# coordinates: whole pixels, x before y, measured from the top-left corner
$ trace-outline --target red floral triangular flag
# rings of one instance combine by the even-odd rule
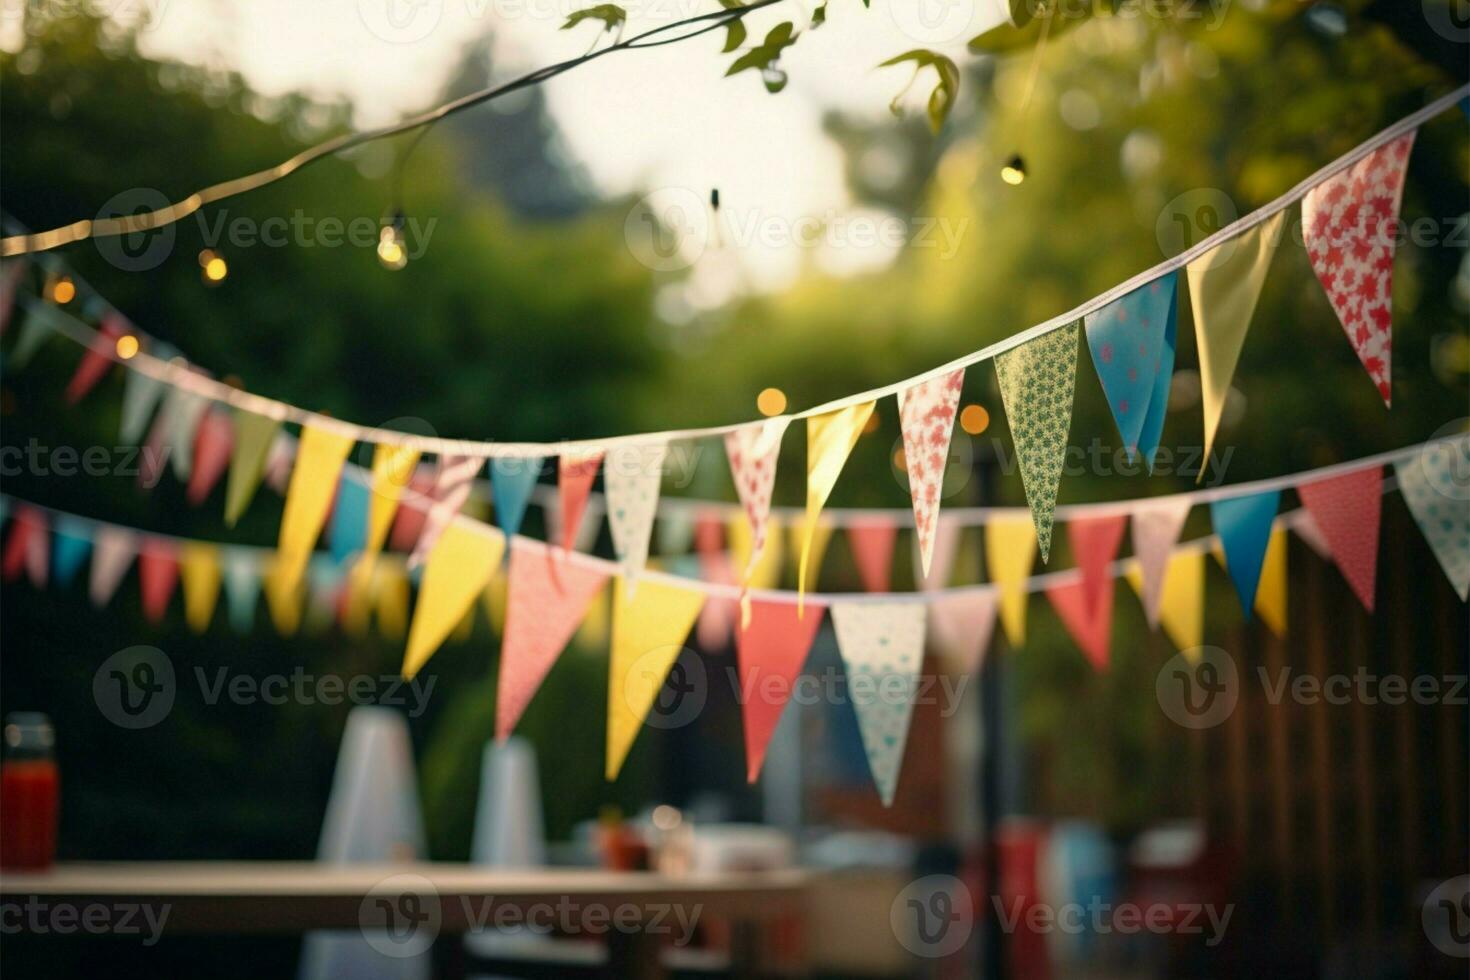
[[[1333,559],[1368,612],[1374,611],[1376,568],[1381,512],[1382,488],[1382,467],[1374,467],[1300,485],[1296,490],[1327,542]]]

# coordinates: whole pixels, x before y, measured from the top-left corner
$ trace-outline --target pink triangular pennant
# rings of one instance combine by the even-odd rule
[[[189,476],[186,491],[186,499],[192,506],[198,506],[206,499],[230,465],[234,439],[234,428],[231,414],[220,407],[206,412],[195,434],[194,455],[194,466]]]
[[[758,424],[743,427],[727,434],[725,440],[727,458],[740,502],[751,530],[751,551],[746,568],[738,570],[742,581],[746,580],[757,566],[765,545],[772,493],[782,437],[789,424],[789,418],[777,417]]]
[[[927,574],[932,560],[950,442],[964,378],[964,368],[945,374],[899,391],[900,417],[904,448],[904,461],[910,489],[923,571]]]
[[[138,561],[143,611],[146,619],[152,623],[161,622],[179,579],[179,568],[175,547],[164,539],[146,539],[138,554]]]
[[[117,339],[127,332],[126,323],[119,314],[110,311],[103,315],[97,333],[88,346],[65,390],[65,396],[68,404],[75,405],[96,386],[112,366]]]
[[[1302,201],[1303,236],[1312,265],[1354,349],[1387,406],[1391,401],[1391,296],[1393,264],[1404,178],[1416,131],[1411,131],[1380,147],[1348,169],[1338,172],[1311,189]]]
[[[15,581],[24,570],[31,582],[39,588],[43,588],[47,582],[49,570],[49,541],[47,516],[42,510],[29,506],[21,506],[17,509],[3,554],[0,558],[0,577],[7,581]]]
[[[1115,515],[1072,519],[1068,525],[1068,534],[1075,561],[1082,573],[1082,589],[1089,615],[1095,614],[1104,592],[1104,582],[1113,579],[1106,568],[1116,557],[1127,523],[1127,514]]]
[[[725,533],[722,514],[707,510],[699,513],[695,520],[694,534],[701,579],[718,584],[731,585],[736,583],[736,573],[729,554],[725,549]],[[734,601],[711,595],[701,608],[696,628],[696,636],[700,645],[707,650],[723,647],[728,640],[736,619],[738,606]]]
[[[1331,555],[1363,605],[1370,612],[1374,611],[1376,568],[1382,500],[1382,470],[1380,466],[1373,467],[1299,485],[1297,491],[1303,503],[1321,530],[1329,546]]]
[[[973,673],[980,669],[992,637],[998,608],[998,590],[986,588],[948,594],[931,603],[929,614],[930,629],[937,645],[955,659],[958,669]]]
[[[607,581],[608,575],[598,568],[567,560],[561,552],[540,546],[512,541],[506,619],[497,691],[496,734],[501,741],[508,737],[545,677],[582,622],[592,600]]]
[[[931,559],[926,573],[924,569],[922,551],[918,537],[914,537],[913,560],[915,581],[923,592],[944,589],[949,583],[956,558],[962,527],[957,523],[942,516],[937,519]]]
[[[848,525],[847,532],[852,553],[865,589],[870,592],[887,593],[891,588],[891,566],[897,531],[897,526],[890,517],[864,517],[853,519]]]
[[[564,454],[559,458],[558,487],[561,544],[564,550],[572,550],[577,539],[590,491],[602,461],[603,452],[599,450],[588,453],[576,454]]]
[[[822,620],[821,606],[808,598],[806,606],[816,608],[816,615],[809,608],[804,616],[793,602],[752,600],[749,625],[737,632],[736,646],[744,727],[748,781],[754,783],[761,769],[768,744],[779,722]]]
[[[1134,553],[1141,567],[1142,579],[1141,597],[1147,620],[1152,629],[1159,626],[1159,605],[1170,555],[1178,539],[1191,507],[1188,497],[1171,497],[1156,502],[1139,504],[1132,513],[1132,541]]]
[[[1086,584],[1080,577],[1058,585],[1048,585],[1045,591],[1063,624],[1095,669],[1100,672],[1106,670],[1109,664],[1115,578],[1109,574],[1102,579],[1099,602],[1090,610]]]
[[[99,608],[105,606],[113,596],[132,563],[137,552],[137,540],[134,534],[123,529],[101,526],[95,531],[89,583],[89,593],[92,603]]]
[[[438,468],[430,495],[433,499],[409,559],[409,567],[421,565],[452,518],[457,515],[468,499],[474,477],[485,463],[481,457],[446,453],[439,456]]]
[[[411,477],[394,516],[389,535],[389,545],[392,550],[411,553],[419,539],[425,523],[430,502],[428,494],[433,484],[433,478],[423,471],[416,471]]]

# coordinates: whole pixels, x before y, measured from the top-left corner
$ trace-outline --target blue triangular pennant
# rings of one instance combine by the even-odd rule
[[[223,583],[228,606],[228,615],[231,626],[238,633],[249,633],[254,624],[260,587],[260,564],[257,551],[231,548],[223,551],[222,570]]]
[[[532,490],[536,483],[543,464],[543,458],[496,457],[490,460],[493,499],[496,522],[505,532],[508,537],[517,534],[524,517]]]
[[[1144,285],[1086,317],[1085,328],[1092,358],[1130,460],[1140,451],[1150,471],[1163,427],[1175,357],[1177,270]]]
[[[91,525],[70,517],[57,517],[53,545],[52,576],[57,585],[64,587],[69,585],[85,562],[91,550]]]
[[[1280,490],[1214,501],[1210,505],[1213,526],[1220,539],[1225,556],[1227,570],[1236,588],[1247,620],[1251,618],[1256,590],[1273,524],[1278,511]]]
[[[340,563],[365,550],[371,494],[369,486],[349,472],[344,472],[340,480],[330,528],[330,552],[336,562]]]

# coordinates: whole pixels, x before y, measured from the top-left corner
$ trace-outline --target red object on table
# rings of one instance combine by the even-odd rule
[[[54,738],[50,724],[44,715],[26,713],[9,716],[4,732],[8,756],[0,767],[0,868],[35,870],[48,868],[55,859],[58,820],[59,776],[52,752]]]

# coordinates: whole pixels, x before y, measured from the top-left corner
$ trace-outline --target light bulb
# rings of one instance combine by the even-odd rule
[[[1024,160],[1019,154],[1013,154],[1001,170],[1001,177],[1007,183],[1014,186],[1022,183],[1026,178],[1026,172]]]
[[[214,250],[206,248],[201,251],[198,256],[198,261],[201,268],[201,277],[206,286],[215,286],[224,281],[228,274],[228,265],[225,259]]]
[[[381,228],[379,242],[377,246],[377,253],[380,264],[387,269],[396,271],[405,267],[407,263],[407,253],[403,233],[403,216],[401,212],[396,212],[390,221]]]

